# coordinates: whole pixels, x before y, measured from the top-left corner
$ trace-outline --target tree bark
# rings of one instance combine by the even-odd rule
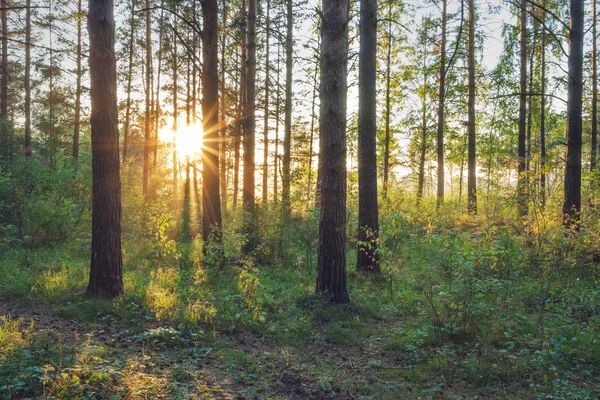
[[[2,9],[0,15],[2,26],[2,55],[1,64],[2,68],[0,82],[0,119],[8,119],[8,33],[7,16],[8,0],[1,0]]]
[[[157,80],[155,98],[155,105],[156,103],[154,114],[154,131],[153,162],[153,169],[156,169],[158,154],[158,142],[159,144],[158,136],[160,125],[161,108],[160,103],[160,90],[162,59],[163,50],[161,45],[163,36],[164,24],[164,9],[162,8],[164,5],[164,0],[161,0],[161,13],[159,23],[159,44],[157,66]]]
[[[440,63],[439,78],[438,100],[437,141],[436,147],[437,153],[437,194],[436,209],[439,209],[444,200],[445,188],[444,152],[444,148],[445,100],[446,93],[445,82],[447,72],[446,69],[446,45],[447,23],[447,0],[442,0],[441,31]]]
[[[145,0],[146,45],[146,61],[145,70],[146,74],[145,79],[145,126],[144,130],[143,175],[143,194],[148,195],[149,184],[150,164],[151,139],[150,116],[150,90],[152,53],[151,30],[151,13],[149,4],[149,0]]]
[[[527,92],[527,4],[527,0],[521,0],[520,5],[520,84],[519,107],[518,145],[518,182],[517,186],[518,210],[521,216],[527,215],[527,203],[526,162],[526,114]]]
[[[286,53],[286,72],[285,113],[284,142],[282,194],[283,217],[286,219],[290,217],[291,209],[290,189],[291,183],[291,141],[292,119],[292,84],[293,62],[293,5],[292,0],[286,0],[287,10],[287,18]]]
[[[218,242],[222,239],[220,233],[222,227],[220,198],[219,175],[219,139],[218,100],[219,94],[218,85],[219,81],[218,58],[218,0],[203,0],[201,3],[203,15],[203,44],[202,48],[203,56],[202,81],[202,104],[204,143],[202,154],[203,167],[202,176],[203,181],[202,190],[203,216],[203,239],[206,243],[210,238]]]
[[[566,167],[564,181],[563,222],[566,228],[578,230],[580,225],[581,195],[581,181],[582,123],[583,64],[584,20],[584,0],[571,0],[570,9],[571,23],[569,33],[568,81],[567,126],[567,140]]]
[[[279,137],[280,115],[280,107],[281,97],[280,82],[281,48],[281,43],[282,42],[278,41],[277,52],[277,85],[276,83],[277,90],[276,99],[277,97],[276,111],[275,142],[274,167],[273,190],[273,200],[276,205],[278,198],[278,186],[279,164]]]
[[[322,187],[321,210],[319,227],[318,272],[315,291],[322,294],[330,300],[337,303],[348,303],[349,298],[346,286],[346,108],[347,86],[348,33],[347,18],[348,2],[344,0],[322,0],[321,50],[320,130],[320,157],[322,161]]]
[[[226,211],[227,207],[227,187],[226,164],[227,131],[225,99],[226,97],[226,82],[225,78],[226,66],[227,22],[227,1],[223,0],[222,4],[223,14],[223,18],[221,50],[221,103],[220,108],[221,112],[220,131],[220,151],[219,155],[220,167],[220,178],[221,208]]]
[[[82,12],[83,14],[82,5],[82,0],[78,0],[77,19],[77,45],[76,49],[77,53],[76,58],[76,88],[75,111],[74,131],[73,140],[73,158],[74,162],[78,162],[79,152],[80,122],[81,106],[81,95],[82,73],[81,59],[82,55]]]
[[[262,180],[262,199],[265,209],[268,207],[268,162],[269,148],[268,150],[269,142],[269,128],[268,124],[269,120],[269,107],[270,85],[269,72],[270,74],[270,64],[269,66],[270,54],[269,42],[270,36],[270,8],[271,4],[270,0],[267,0],[266,5],[265,36],[266,34],[265,43],[265,86],[264,109],[263,147],[263,157]]]
[[[475,98],[476,94],[475,79],[475,29],[476,25],[475,20],[475,0],[469,0],[469,18],[468,51],[468,177],[467,181],[468,197],[468,211],[473,214],[477,214],[477,191],[476,168],[476,131],[475,108]]]
[[[27,0],[26,5],[26,27],[25,50],[25,69],[24,74],[25,102],[24,109],[25,107],[25,142],[24,149],[25,155],[28,159],[32,156],[31,139],[31,77],[31,10],[30,8],[31,4],[31,0]],[[79,28],[81,24],[79,21]]]
[[[379,272],[378,236],[379,232],[377,186],[376,127],[377,112],[376,108],[377,100],[376,82],[377,16],[377,0],[360,0],[360,40],[359,63],[359,105],[358,128],[358,175],[359,195],[358,230],[357,270],[373,272]]]
[[[178,183],[178,162],[177,147],[178,115],[178,77],[177,42],[177,38],[178,30],[176,17],[174,17],[173,24],[173,43],[172,56],[173,72],[172,70],[173,78],[173,122],[172,129],[173,133],[172,154],[172,163],[173,169],[172,173],[173,187],[173,200],[177,205]]]
[[[254,250],[257,243],[256,232],[257,225],[255,209],[255,133],[256,121],[255,117],[256,103],[255,95],[256,87],[255,81],[256,75],[256,0],[248,0],[247,58],[246,63],[247,72],[246,93],[246,106],[244,140],[243,197],[244,219],[244,231],[247,236],[247,241],[243,251],[247,254]]]
[[[592,172],[596,170],[597,165],[598,143],[597,141],[598,137],[597,130],[598,126],[597,117],[598,112],[597,107],[598,94],[597,83],[597,0],[593,0],[592,21],[592,95],[591,138],[591,157],[590,168]]]
[[[546,198],[546,140],[545,123],[546,101],[545,91],[546,89],[546,34],[545,29],[542,29],[541,46],[541,93],[540,116],[540,190],[541,204],[542,210],[545,206]],[[542,25],[545,25],[546,13],[543,9],[542,14]],[[545,9],[545,0],[543,0],[543,6]]]
[[[90,276],[86,294],[93,297],[112,298],[123,295],[121,237],[121,197],[117,103],[117,93],[114,28],[113,0],[89,0],[88,27],[90,42],[89,58],[90,74],[91,116],[93,197],[92,220],[92,246]]]

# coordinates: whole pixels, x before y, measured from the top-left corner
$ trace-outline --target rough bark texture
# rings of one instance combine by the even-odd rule
[[[598,96],[597,81],[597,0],[593,0],[592,21],[592,108],[591,125],[592,123],[591,132],[591,158],[590,167],[591,171],[595,171],[597,166],[597,156],[598,152],[597,131],[597,112],[598,114],[597,105]]]
[[[391,2],[388,5],[388,27],[387,38],[388,44],[386,59],[386,85],[385,116],[385,132],[384,155],[383,189],[384,195],[387,199],[388,188],[389,174],[390,141],[391,135],[390,129],[391,113],[391,52],[393,37],[392,39],[391,26],[392,21],[391,14]]]
[[[226,163],[227,132],[228,128],[226,120],[226,109],[225,105],[226,91],[226,82],[225,78],[227,65],[226,62],[227,28],[227,1],[223,0],[222,4],[223,14],[223,19],[221,49],[221,98],[220,109],[221,113],[220,124],[220,152],[219,157],[220,167],[219,171],[220,175],[220,183],[221,205],[222,210],[227,210],[227,186]]]
[[[582,148],[582,103],[583,81],[584,0],[571,0],[570,9],[571,23],[569,33],[568,82],[567,127],[567,140],[566,167],[564,179],[563,221],[566,227],[578,229],[580,224],[581,192],[581,180],[582,160],[581,156]]]
[[[293,61],[293,5],[292,0],[287,0],[287,24],[286,47],[286,69],[285,102],[284,142],[283,164],[282,195],[283,217],[289,218],[291,210],[290,188],[291,172],[291,141],[292,119],[292,83]]]
[[[439,208],[444,201],[445,187],[444,154],[444,150],[445,98],[446,93],[445,82],[447,72],[446,67],[446,45],[447,23],[447,0],[442,0],[441,31],[440,64],[438,97],[437,128],[437,141],[436,145],[437,155],[437,195],[436,208]]]
[[[321,293],[335,303],[345,303],[349,301],[346,285],[346,109],[348,41],[347,14],[348,4],[346,0],[322,0],[321,52],[320,129],[320,159],[322,159],[322,186],[321,209],[319,228],[318,269],[316,292]]]
[[[520,84],[519,107],[518,144],[518,177],[517,192],[519,214],[523,216],[527,214],[527,202],[526,193],[527,189],[526,178],[526,113],[527,91],[527,0],[521,0],[520,5]]]
[[[145,88],[145,117],[144,138],[143,167],[143,191],[146,196],[148,193],[150,166],[151,136],[150,121],[150,92],[151,70],[151,50],[151,18],[149,0],[145,0],[145,6],[146,10],[145,14],[146,32],[146,43]]]
[[[256,122],[255,117],[256,101],[255,97],[256,85],[255,81],[256,71],[256,0],[249,0],[248,5],[248,22],[247,45],[248,49],[246,64],[247,71],[245,129],[244,136],[243,200],[244,214],[244,231],[247,236],[247,242],[244,248],[245,254],[253,251],[256,245],[256,232],[255,193],[255,132]]]
[[[25,138],[24,151],[27,158],[31,157],[32,153],[31,142],[31,48],[30,44],[31,38],[31,12],[30,8],[31,4],[31,0],[27,0],[26,5],[26,27],[25,50],[25,69],[24,74],[25,102],[24,106],[25,110]]]
[[[360,41],[359,64],[359,107],[358,130],[358,177],[359,193],[357,270],[379,272],[378,237],[379,233],[378,214],[377,179],[376,135],[377,101],[376,80],[377,18],[377,0],[360,0]]]
[[[73,160],[77,162],[79,155],[80,120],[81,108],[81,95],[82,73],[82,67],[81,63],[82,53],[82,17],[83,19],[82,1],[78,0],[77,21],[77,45],[76,49],[77,53],[76,58],[76,88],[75,111],[75,115],[73,139]]]
[[[92,244],[90,277],[86,295],[103,298],[113,298],[123,294],[121,238],[121,198],[118,119],[117,112],[117,90],[114,29],[113,0],[89,0],[88,26],[90,45],[89,56],[90,78],[92,156],[93,191],[92,228]]]
[[[546,63],[545,59],[546,55],[546,34],[545,29],[542,29],[541,48],[541,93],[540,116],[540,191],[541,207],[544,208],[546,200],[546,142],[545,123],[546,101],[545,95],[546,85],[545,78],[546,80]],[[545,25],[546,12],[542,10],[542,25]],[[543,7],[545,7],[545,1],[543,1]]]
[[[468,46],[468,176],[467,180],[468,198],[468,209],[470,213],[477,214],[477,191],[476,168],[476,132],[475,109],[475,98],[476,94],[475,81],[475,0],[469,0],[469,23]]]
[[[2,47],[0,89],[0,119],[8,119],[8,44],[8,28],[7,24],[8,2],[7,0],[1,0],[2,11],[0,13],[1,22],[2,26],[1,30],[2,38]]]
[[[269,107],[270,85],[269,75],[270,71],[269,59],[270,24],[270,0],[267,0],[266,5],[266,17],[265,22],[266,26],[265,31],[266,38],[265,39],[265,85],[264,108],[263,146],[263,157],[262,180],[262,201],[266,209],[268,206],[268,157],[269,153],[268,149],[269,141],[268,135],[269,129],[268,125],[269,119]]]
[[[220,231],[222,226],[220,200],[219,173],[219,138],[218,115],[218,81],[219,77],[218,62],[218,5],[217,0],[205,0],[201,2],[203,19],[203,40],[202,103],[204,142],[202,153],[203,172],[202,171],[203,237],[204,241],[208,241],[212,233],[217,229],[216,234],[212,239],[220,240]]]

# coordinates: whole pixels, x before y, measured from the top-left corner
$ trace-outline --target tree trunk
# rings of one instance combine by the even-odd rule
[[[133,57],[134,35],[135,6],[135,0],[132,0],[130,22],[130,31],[128,51],[129,51],[126,97],[127,97],[124,127],[122,158],[124,162],[127,157],[129,142],[131,112],[131,96],[133,73]]]
[[[178,159],[176,143],[177,145],[178,117],[178,77],[177,42],[177,36],[178,30],[176,17],[174,17],[173,24],[173,47],[172,54],[173,72],[172,70],[173,78],[173,123],[172,127],[173,135],[172,153],[173,177],[173,200],[177,205],[178,181]]]
[[[391,14],[391,1],[388,6],[388,30],[387,34],[388,43],[386,69],[386,85],[385,116],[385,133],[384,166],[383,191],[387,199],[389,176],[390,140],[391,134],[390,130],[391,108],[391,52],[393,40],[391,29],[391,23],[392,19]]]
[[[247,242],[243,250],[247,254],[254,250],[257,243],[256,232],[257,223],[255,209],[255,128],[256,124],[255,115],[256,103],[255,96],[256,84],[255,86],[256,68],[256,0],[248,0],[248,9],[247,58],[246,64],[247,72],[245,125],[244,140],[243,196],[244,218],[244,231],[247,236]]]
[[[149,5],[149,0],[145,0],[145,4],[146,44],[146,61],[145,70],[146,74],[145,79],[145,126],[144,130],[143,177],[143,193],[148,196],[149,177],[151,142],[150,113],[150,91],[151,69],[151,50],[151,13]]]
[[[226,165],[227,130],[225,100],[226,96],[226,85],[225,74],[226,70],[227,18],[227,1],[223,0],[222,4],[223,12],[223,30],[221,48],[221,107],[220,138],[220,152],[219,156],[220,166],[220,178],[221,206],[222,210],[227,210],[227,188]]]
[[[310,207],[311,196],[312,186],[312,177],[313,173],[312,168],[312,163],[314,155],[314,145],[315,123],[316,117],[315,110],[317,91],[318,81],[317,83],[318,75],[318,58],[319,58],[317,53],[317,58],[315,64],[315,71],[312,84],[313,86],[311,108],[310,140],[309,145],[309,158],[308,171],[307,194],[307,207]],[[317,45],[320,46],[320,36],[319,36]]]
[[[49,125],[50,153],[49,162],[50,168],[54,170],[56,167],[55,161],[56,149],[56,142],[54,122],[54,68],[53,45],[53,24],[52,1],[50,0],[49,3],[49,48],[50,64],[49,87]],[[3,50],[3,66],[5,62],[5,56],[7,56],[7,52]],[[7,66],[2,68],[5,72],[9,70],[3,68],[9,68]],[[3,23],[3,31],[6,24]],[[3,92],[7,93],[7,87],[5,92],[3,87]]]
[[[526,178],[526,112],[527,90],[527,0],[521,0],[520,5],[520,84],[519,107],[518,145],[518,182],[517,187],[518,209],[521,216],[527,215],[527,197],[526,193],[527,189]]]
[[[82,54],[82,0],[78,0],[77,19],[77,45],[76,49],[77,53],[76,58],[76,88],[75,111],[74,133],[73,138],[73,158],[74,162],[77,162],[79,155],[80,120],[81,108],[81,93],[82,71],[81,60]]]
[[[277,85],[276,83],[277,91],[276,97],[277,99],[276,110],[275,143],[274,166],[273,191],[273,200],[276,205],[278,198],[278,186],[279,164],[279,137],[280,115],[281,89],[280,91],[280,75],[281,53],[281,43],[282,42],[278,41],[277,52]]]
[[[153,169],[156,169],[158,154],[158,145],[159,141],[158,136],[160,125],[161,108],[160,103],[160,89],[161,76],[162,54],[163,51],[161,43],[162,44],[164,17],[164,9],[162,8],[164,4],[164,0],[161,0],[161,13],[159,23],[159,44],[157,66],[157,80],[155,97],[155,101],[156,105],[154,115],[154,133],[153,160]]]
[[[442,0],[441,40],[440,57],[438,101],[437,142],[436,146],[437,152],[437,196],[436,207],[438,210],[444,200],[445,186],[444,153],[444,131],[445,117],[444,113],[445,105],[445,97],[446,93],[445,82],[447,72],[446,65],[446,45],[447,23],[447,0]]]
[[[203,181],[202,190],[203,216],[203,239],[206,243],[210,239],[220,242],[221,237],[220,232],[222,227],[221,216],[219,177],[219,149],[218,104],[219,91],[218,86],[219,80],[218,57],[218,0],[204,0],[201,2],[203,19],[203,44],[202,49],[203,57],[202,80],[202,104],[204,143],[202,154],[203,167],[202,176]]]
[[[546,140],[545,123],[546,101],[545,95],[546,85],[546,37],[545,29],[542,29],[541,46],[541,93],[540,116],[540,190],[541,204],[542,210],[545,206],[546,198]],[[546,12],[542,10],[542,25],[545,25],[546,16]],[[543,0],[543,6],[545,9],[545,0]]]
[[[598,138],[597,131],[598,126],[597,117],[598,110],[597,109],[598,92],[597,85],[597,0],[593,0],[592,21],[592,111],[591,122],[592,126],[591,129],[591,158],[590,167],[591,171],[595,171],[597,166],[598,143],[596,138]]]
[[[567,122],[567,140],[566,167],[564,181],[563,222],[566,228],[578,230],[580,223],[581,195],[581,179],[582,125],[582,103],[583,81],[583,53],[584,31],[584,0],[571,0],[570,7],[571,24],[569,32],[568,85]]]
[[[2,67],[0,83],[0,119],[8,119],[8,33],[7,16],[9,4],[7,0],[1,0],[2,9],[0,14],[2,26],[2,56],[1,65]]]
[[[269,130],[268,124],[269,120],[269,107],[270,85],[269,75],[270,71],[269,59],[270,19],[270,7],[271,5],[270,0],[267,0],[266,4],[265,35],[266,35],[265,42],[265,86],[264,109],[263,149],[263,160],[262,183],[262,199],[265,209],[268,207],[268,160],[269,150],[268,152],[269,138],[268,136]]]
[[[31,0],[27,0],[26,5],[26,27],[25,50],[25,69],[24,73],[25,103],[24,107],[25,109],[25,144],[24,149],[25,155],[28,159],[32,156],[31,139],[31,78],[31,20]],[[80,14],[79,18],[81,18]],[[79,55],[78,58],[80,60]]]
[[[476,168],[476,141],[475,98],[476,95],[475,86],[475,0],[469,0],[469,18],[468,63],[468,177],[467,181],[468,197],[468,209],[470,213],[477,214],[477,191]]]
[[[114,29],[113,0],[89,0],[88,27],[90,44],[89,55],[90,78],[91,114],[93,196],[92,221],[92,244],[90,276],[86,294],[93,297],[112,298],[123,295],[121,237],[121,197],[117,103],[117,89]]]
[[[348,4],[346,0],[322,0],[321,54],[320,127],[320,157],[322,161],[322,187],[321,210],[319,227],[318,272],[315,291],[322,294],[335,303],[348,303],[349,298],[346,286],[346,113],[348,38],[347,16]]]
[[[360,41],[359,64],[359,105],[358,128],[358,174],[359,196],[357,270],[373,272],[379,272],[379,256],[377,248],[379,230],[378,217],[377,174],[376,139],[377,99],[376,83],[377,15],[377,0],[360,0]]]
[[[285,220],[290,217],[291,209],[290,189],[291,183],[291,141],[292,119],[292,84],[293,62],[293,4],[292,0],[286,0],[287,10],[287,20],[286,51],[286,69],[285,116],[284,139],[282,195],[283,216]]]
[[[233,199],[232,209],[236,211],[239,195],[238,191],[239,185],[240,153],[240,149],[243,132],[243,121],[245,98],[245,83],[246,79],[245,58],[245,43],[243,43],[241,53],[241,62],[238,56],[236,59],[240,71],[239,78],[239,91],[238,88],[238,80],[236,80],[236,93],[239,92],[238,107],[237,105],[236,132],[234,146],[234,176]],[[243,2],[243,9],[245,13],[245,2]],[[245,38],[245,29],[244,29],[243,37]]]

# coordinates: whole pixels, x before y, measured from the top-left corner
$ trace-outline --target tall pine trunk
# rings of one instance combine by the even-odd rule
[[[359,64],[359,106],[358,129],[358,175],[359,195],[358,230],[357,270],[379,272],[378,237],[379,233],[378,214],[377,181],[376,132],[377,128],[376,124],[377,114],[376,106],[377,102],[376,80],[377,18],[377,0],[360,0],[360,41]]]
[[[113,13],[113,0],[89,0],[88,26],[90,44],[89,57],[90,79],[92,155],[92,245],[90,275],[86,294],[93,297],[112,298],[123,295],[121,237],[121,196],[117,102],[117,88],[114,33],[115,25]]]
[[[266,34],[265,43],[265,86],[264,109],[263,147],[263,159],[262,182],[262,201],[266,209],[268,206],[268,182],[269,148],[268,150],[269,142],[269,129],[268,125],[269,121],[269,107],[270,85],[269,72],[270,74],[269,55],[270,49],[269,45],[270,33],[270,0],[267,0],[266,5],[265,36]]]
[[[597,105],[598,98],[597,79],[597,0],[593,0],[592,19],[593,17],[592,24],[592,92],[591,139],[591,156],[590,167],[591,171],[595,171],[597,166],[598,143],[597,141],[598,137],[597,130],[598,126],[597,117],[598,112]]]
[[[285,219],[289,218],[291,211],[290,189],[291,185],[291,141],[292,119],[292,84],[293,62],[293,4],[292,0],[286,0],[287,10],[287,22],[286,26],[287,30],[286,41],[286,73],[285,96],[285,103],[284,142],[282,194],[283,217]]]
[[[569,33],[568,82],[567,125],[567,135],[566,168],[564,178],[564,188],[563,221],[566,228],[579,230],[580,222],[581,198],[581,174],[582,166],[581,162],[582,142],[582,105],[583,83],[583,53],[584,31],[584,0],[570,0],[570,11],[571,23]]]
[[[540,191],[541,207],[544,208],[546,200],[546,139],[545,124],[546,102],[546,97],[545,95],[546,87],[546,34],[545,29],[542,29],[541,46],[541,93],[540,116]],[[545,26],[546,15],[546,11],[542,10],[542,26]],[[545,9],[545,0],[543,0],[543,6]]]
[[[476,131],[475,108],[475,98],[476,94],[475,79],[475,29],[476,25],[475,18],[475,0],[469,0],[469,22],[468,45],[468,175],[467,179],[468,199],[468,211],[473,214],[477,214],[477,191],[476,168]]]
[[[439,76],[437,127],[437,141],[436,145],[437,155],[437,196],[436,207],[438,210],[444,200],[445,186],[444,153],[444,149],[445,99],[446,94],[445,81],[447,72],[446,63],[446,45],[447,23],[447,0],[442,0],[441,31],[440,63]]]
[[[78,0],[77,19],[77,44],[76,49],[77,53],[76,58],[76,88],[75,111],[75,115],[73,139],[73,149],[72,154],[75,164],[78,160],[79,154],[80,121],[81,107],[81,96],[82,74],[82,67],[81,62],[82,54],[82,17],[83,13],[82,6],[82,0]]]
[[[203,169],[202,173],[203,239],[206,243],[213,233],[212,239],[217,241],[221,240],[220,231],[222,226],[219,179],[219,137],[218,104],[219,92],[218,85],[219,81],[218,58],[218,0],[204,0],[201,2],[203,19],[203,42],[202,51],[203,57],[202,80],[202,104],[204,143],[202,154]]]
[[[348,4],[347,0],[322,0],[321,52],[320,124],[320,157],[322,161],[322,189],[320,221],[319,226],[318,271],[316,285],[316,291],[336,303],[348,303],[349,299],[346,282],[346,117],[348,38],[348,27],[347,22]]]
[[[527,4],[527,0],[521,0],[520,5],[520,84],[519,107],[518,144],[518,177],[517,192],[519,214],[523,216],[527,214],[527,194],[526,171],[526,115],[527,93]]]
[[[246,67],[247,71],[246,98],[246,107],[244,137],[243,199],[244,217],[244,231],[247,236],[247,242],[244,248],[245,254],[253,251],[257,243],[256,232],[257,226],[255,208],[255,133],[256,121],[255,117],[256,101],[255,96],[256,86],[255,82],[256,74],[256,0],[248,0],[247,54]]]
[[[25,102],[24,109],[25,107],[25,142],[24,149],[26,157],[29,158],[32,156],[31,139],[31,73],[31,12],[30,5],[31,7],[31,0],[27,0],[26,5],[26,27],[25,50],[25,69],[24,74]]]
[[[225,78],[226,68],[227,20],[227,1],[223,0],[222,5],[223,12],[222,25],[221,60],[221,102],[220,107],[221,115],[219,127],[220,127],[220,145],[219,149],[220,175],[219,179],[220,181],[221,206],[222,210],[227,210],[227,187],[226,164],[227,133],[228,127],[226,120],[226,109],[225,105],[226,91],[226,82]]]

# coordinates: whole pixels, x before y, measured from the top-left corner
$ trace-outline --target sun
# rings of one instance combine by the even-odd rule
[[[201,153],[203,146],[203,132],[201,124],[190,125],[179,127],[176,133],[171,129],[163,130],[160,132],[161,140],[172,143],[175,139],[175,145],[179,158],[194,158]]]

